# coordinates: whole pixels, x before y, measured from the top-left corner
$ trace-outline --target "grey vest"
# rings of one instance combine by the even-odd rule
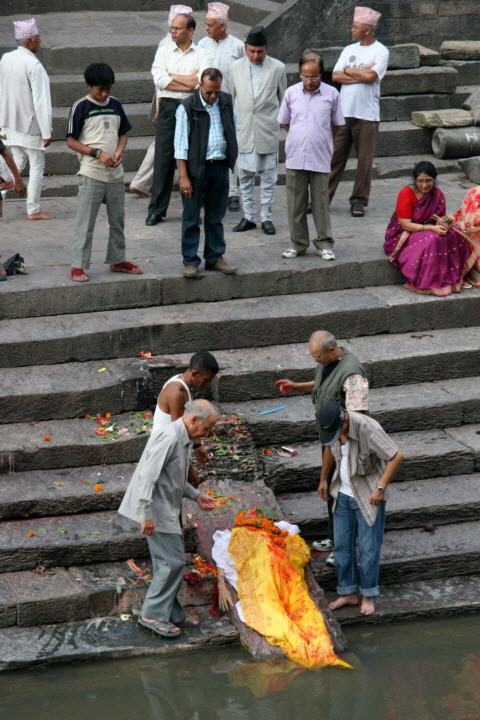
[[[325,404],[329,402],[335,401],[345,407],[345,394],[342,387],[347,377],[353,374],[358,374],[366,378],[366,373],[361,362],[354,355],[344,348],[342,348],[342,356],[338,364],[325,381],[321,384],[322,375],[325,367],[318,363],[316,365],[314,387],[312,394],[312,400],[315,406],[315,413],[317,414],[320,408]]]

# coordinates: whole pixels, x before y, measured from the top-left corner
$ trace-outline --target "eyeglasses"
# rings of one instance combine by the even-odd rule
[[[220,90],[218,91],[207,91],[205,90],[203,91],[206,96],[217,95],[219,94]]]
[[[304,81],[317,81],[321,79],[321,75],[313,76],[308,76],[300,75],[301,80]]]

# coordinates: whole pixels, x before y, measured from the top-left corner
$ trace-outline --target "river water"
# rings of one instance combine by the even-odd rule
[[[480,616],[472,616],[377,626],[359,626],[345,629],[351,648],[343,657],[356,667],[352,671],[334,668],[314,672],[304,671],[286,660],[254,661],[236,645],[168,657],[154,656],[104,662],[64,665],[5,673],[0,676],[0,720],[178,720],[364,720],[480,720]]]

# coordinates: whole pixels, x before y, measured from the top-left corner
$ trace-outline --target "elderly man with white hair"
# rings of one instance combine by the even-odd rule
[[[1,139],[9,149],[20,173],[29,162],[29,178],[27,196],[27,215],[29,220],[50,220],[52,216],[40,210],[40,200],[45,161],[45,149],[51,144],[52,128],[52,111],[49,78],[43,66],[36,56],[40,48],[40,35],[34,18],[14,22],[15,38],[18,46],[16,50],[3,54],[0,63],[0,117]]]
[[[213,66],[221,71],[223,79],[221,90],[231,94],[230,83],[230,64],[245,56],[245,46],[243,41],[227,32],[229,6],[221,2],[209,2],[205,21],[207,36],[199,41],[198,45],[207,51],[213,59]],[[235,212],[240,210],[239,196],[237,187],[238,183],[238,170],[236,165],[234,170],[229,172],[229,184],[228,209]]]
[[[206,495],[201,493],[188,483],[189,453],[193,441],[205,437],[218,420],[217,413],[207,400],[196,400],[186,404],[182,417],[152,433],[145,448],[119,508],[119,513],[141,524],[140,533],[146,536],[153,563],[153,577],[144,601],[138,623],[164,637],[170,638],[178,636],[182,631],[177,624],[186,622],[186,614],[177,596],[184,576],[185,556],[180,519],[182,498],[184,496],[196,501],[202,510],[212,510],[215,503]],[[190,624],[198,624],[190,618]]]
[[[336,134],[329,185],[329,197],[331,202],[345,169],[353,142],[358,159],[353,191],[350,197],[350,212],[353,217],[362,217],[369,200],[373,162],[378,135],[380,116],[380,83],[388,68],[389,50],[375,38],[375,31],[381,14],[371,8],[359,6],[355,8],[351,32],[353,43],[344,48],[334,68],[332,75],[333,82],[341,84],[340,97],[345,123]]]

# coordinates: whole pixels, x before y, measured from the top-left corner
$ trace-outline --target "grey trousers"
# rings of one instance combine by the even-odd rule
[[[278,166],[263,170],[259,172],[261,193],[261,222],[271,221],[275,187],[278,175]],[[255,172],[239,168],[239,179],[243,209],[243,216],[248,220],[252,222],[256,222],[255,192]]]
[[[185,558],[185,553],[182,535],[157,532],[150,536],[146,536],[153,564],[153,577],[145,598],[141,612],[143,617],[177,624],[185,620],[185,612],[177,597],[184,576]]]
[[[126,260],[125,251],[124,218],[125,188],[123,182],[107,183],[84,176],[80,176],[76,228],[72,246],[72,268],[89,269],[94,228],[100,205],[105,201],[109,225],[109,233],[106,262],[110,264],[119,264]]]
[[[313,242],[317,249],[332,249],[334,244],[331,229],[329,210],[329,198],[328,194],[329,174],[302,170],[294,170],[286,168],[287,208],[292,247],[299,254],[304,254],[309,246],[309,234],[307,218],[308,190],[310,185],[312,213],[317,235]]]
[[[144,159],[140,167],[130,185],[130,188],[134,188],[147,194],[151,194],[154,170],[155,142],[154,140],[149,146]]]

